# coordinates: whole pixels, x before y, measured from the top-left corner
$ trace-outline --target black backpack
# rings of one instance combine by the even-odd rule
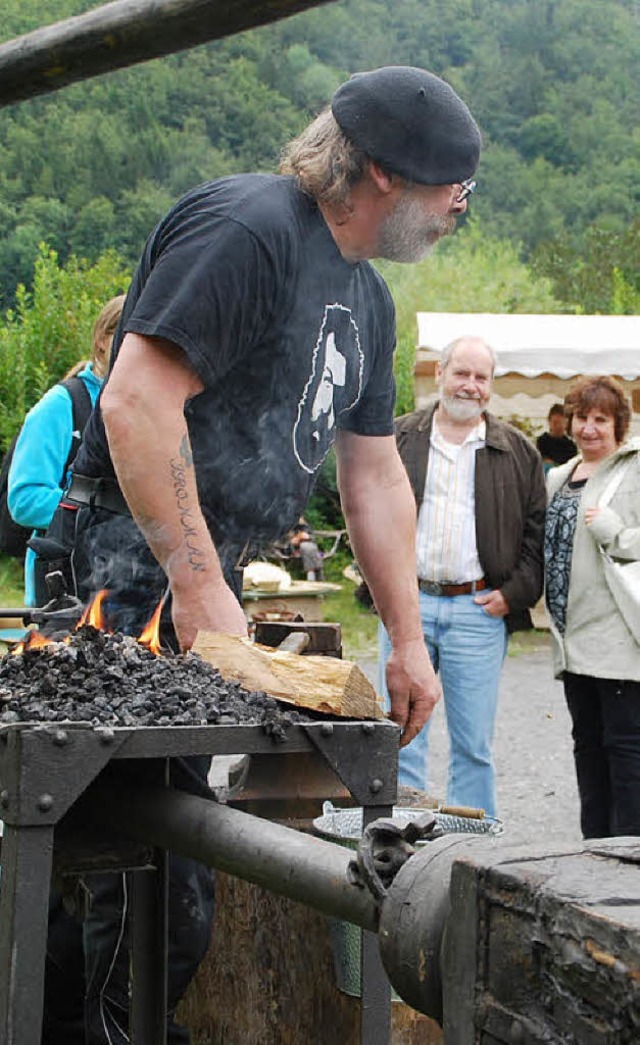
[[[0,552],[22,560],[26,553],[27,542],[33,530],[20,526],[11,516],[8,506],[8,478],[10,468],[19,432],[12,441],[4,457],[0,471]],[[85,383],[78,377],[71,377],[59,383],[68,391],[72,401],[73,417],[73,436],[70,451],[61,476],[61,481],[63,481],[77,453],[85,426],[92,410],[91,398]]]

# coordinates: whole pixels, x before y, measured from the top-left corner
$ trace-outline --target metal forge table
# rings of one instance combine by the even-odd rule
[[[117,768],[116,760],[159,760],[145,765],[165,779],[170,756],[254,754],[276,774],[283,771],[287,754],[307,754],[311,760],[325,760],[364,811],[364,824],[391,814],[395,802],[399,729],[387,721],[333,721],[292,725],[285,743],[276,744],[259,726],[237,726],[112,728],[67,724],[20,724],[0,727],[0,816],[4,822],[0,900],[0,1045],[35,1045],[40,1042],[49,896],[52,873],[125,869],[131,873],[132,969],[131,1035],[135,1045],[161,1045],[165,1042],[167,854],[136,843],[103,824],[100,815],[78,829],[73,816],[96,788],[102,770]],[[361,1039],[369,1045],[386,1045],[389,1037],[390,988],[379,958],[377,937],[364,931],[362,953],[362,1008]],[[126,807],[109,811],[109,824],[126,821]]]

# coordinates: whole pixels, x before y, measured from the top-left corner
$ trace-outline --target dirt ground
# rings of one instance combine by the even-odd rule
[[[537,633],[527,643],[526,652],[515,652],[520,644],[516,638],[512,645],[512,652],[506,658],[502,676],[495,738],[498,802],[498,814],[504,825],[506,835],[513,843],[544,842],[546,838],[568,842],[580,840],[579,807],[571,744],[570,721],[564,700],[562,684],[553,678],[548,635]],[[448,739],[442,701],[434,712],[430,744],[430,793],[438,798],[445,798],[448,760]],[[369,677],[375,682],[376,672],[374,659],[359,662]]]

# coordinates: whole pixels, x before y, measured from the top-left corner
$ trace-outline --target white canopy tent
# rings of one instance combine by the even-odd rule
[[[482,336],[494,349],[499,357],[491,409],[500,416],[521,415],[542,422],[552,402],[562,400],[572,380],[579,375],[611,374],[621,379],[633,401],[634,411],[640,413],[640,316],[595,316],[421,312],[417,314],[418,344],[415,369],[416,406],[421,407],[435,391],[435,365],[443,348],[452,341],[464,335]]]

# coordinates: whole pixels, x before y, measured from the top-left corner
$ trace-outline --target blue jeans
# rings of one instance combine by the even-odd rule
[[[420,592],[420,610],[424,637],[435,671],[440,673],[451,749],[446,804],[483,808],[488,815],[496,816],[495,778],[492,744],[500,675],[507,646],[507,634],[504,618],[490,616],[483,608],[475,603],[473,595],[433,596]],[[427,759],[429,728],[428,722],[418,736],[400,752],[398,780],[400,784],[428,791]],[[379,633],[380,691],[389,707],[385,670],[391,647],[386,630],[380,624]]]

